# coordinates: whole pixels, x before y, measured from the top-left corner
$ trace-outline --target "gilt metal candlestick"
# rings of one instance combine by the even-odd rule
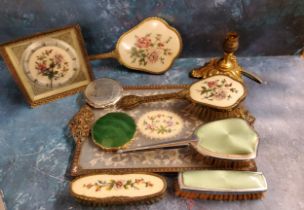
[[[239,44],[239,35],[235,32],[229,32],[227,34],[223,44],[224,55],[222,58],[218,59],[212,59],[202,67],[196,68],[191,71],[191,76],[195,78],[199,78],[204,79],[208,77],[220,74],[225,74],[239,81],[243,82],[242,75],[241,77],[242,74],[247,77],[259,83],[262,83],[262,80],[257,76],[249,72],[244,69],[239,65],[236,56],[233,54],[238,50]]]

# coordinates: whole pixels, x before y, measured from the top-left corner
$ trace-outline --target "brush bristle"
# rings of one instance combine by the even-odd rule
[[[175,193],[177,196],[186,198],[191,199],[211,200],[233,201],[242,200],[254,200],[261,199],[264,197],[264,193],[263,192],[253,193],[239,194],[235,193],[231,194],[219,194],[221,193],[213,194],[205,192],[200,192],[186,191],[182,191],[179,187],[177,182],[176,184],[176,189]]]
[[[228,111],[218,110],[213,109],[194,103],[190,103],[184,110],[185,112],[198,117],[206,122],[230,118],[240,118],[245,120],[251,125],[255,122],[255,117],[250,114],[249,111],[240,105],[232,110]]]
[[[195,147],[193,147],[193,152],[197,155],[193,156],[195,157],[195,161],[199,161],[213,168],[217,169],[236,170],[242,170],[255,171],[257,170],[255,162],[255,160],[239,160],[221,159],[217,158],[203,155],[197,151]]]
[[[135,201],[126,203],[126,202],[117,201],[107,202],[101,202],[90,200],[84,200],[77,198],[76,199],[78,202],[84,205],[94,207],[107,206],[111,206],[128,205],[145,204],[150,205],[159,201],[164,198],[164,193],[163,195],[147,199],[143,200]]]
[[[220,159],[207,156],[204,156],[203,159],[204,163],[220,168],[231,169],[238,169],[247,168],[251,166],[251,161],[245,160],[232,160]]]

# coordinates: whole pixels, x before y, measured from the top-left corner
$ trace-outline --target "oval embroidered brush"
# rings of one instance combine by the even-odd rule
[[[149,204],[157,201],[161,199],[164,195],[166,191],[167,185],[165,178],[159,175],[151,173],[124,173],[120,174],[114,173],[115,174],[109,173],[111,174],[95,174],[87,175],[74,179],[70,184],[70,194],[78,201],[85,204],[93,206],[121,205],[125,205],[137,203],[144,203]]]
[[[222,170],[201,170],[197,171],[188,171],[179,173],[178,180],[175,186],[176,188],[176,195],[181,197],[193,199],[214,200],[232,201],[239,200],[250,200],[259,199],[263,198],[265,191],[267,191],[267,183],[265,178],[261,172],[240,171]]]
[[[219,167],[236,169],[237,168],[246,167],[250,165],[252,161],[256,156],[258,145],[258,135],[250,125],[244,120],[236,118],[232,118],[228,119],[220,120],[204,124],[198,127],[191,138],[184,140],[177,140],[143,146],[134,148],[118,150],[119,153],[147,150],[156,149],[177,147],[186,146],[190,146],[196,150],[203,157],[202,159],[205,163]]]

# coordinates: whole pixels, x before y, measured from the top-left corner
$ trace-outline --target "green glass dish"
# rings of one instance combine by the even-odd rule
[[[136,131],[136,124],[133,118],[126,114],[121,112],[112,112],[114,113],[109,113],[103,116],[96,121],[92,128],[92,139],[95,144],[103,149],[108,150],[115,150],[123,148],[129,143],[130,143],[134,136]]]

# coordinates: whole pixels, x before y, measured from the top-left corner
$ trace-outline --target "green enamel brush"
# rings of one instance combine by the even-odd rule
[[[178,177],[178,181],[176,185],[176,195],[182,197],[193,199],[214,200],[234,201],[237,200],[250,200],[259,199],[263,198],[265,191],[267,191],[267,184],[265,178],[261,172],[240,171],[222,170],[202,170],[198,171],[191,171],[181,172]]]

